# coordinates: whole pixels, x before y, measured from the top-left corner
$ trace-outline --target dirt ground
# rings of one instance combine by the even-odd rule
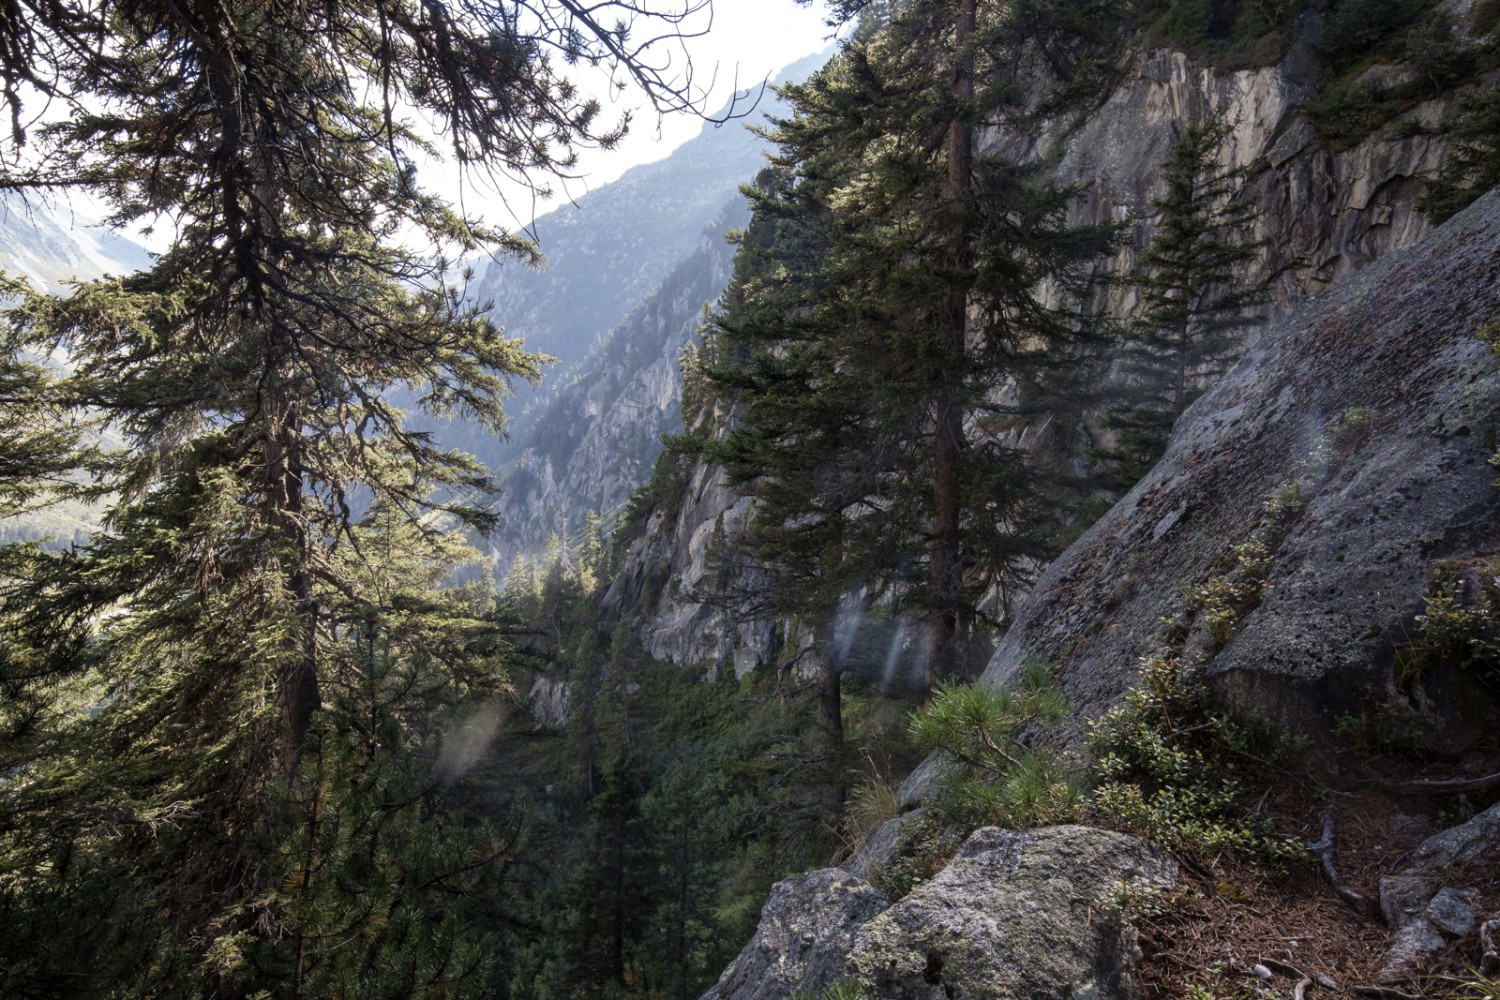
[[[1414,977],[1381,983],[1378,974],[1391,930],[1379,919],[1357,913],[1321,878],[1314,862],[1280,876],[1225,858],[1184,860],[1182,892],[1164,912],[1138,921],[1144,963],[1141,969],[1144,1000],[1293,1000],[1302,976],[1314,980],[1297,1000],[1329,1000],[1332,996],[1381,1000],[1383,995],[1356,988],[1378,986],[1387,990],[1382,999],[1474,997],[1475,970],[1481,955],[1477,929],[1431,956]],[[1336,824],[1336,869],[1345,886],[1378,905],[1380,876],[1401,871],[1411,853],[1425,838],[1467,818],[1500,797],[1441,800],[1392,796],[1379,790],[1382,776],[1439,776],[1440,770],[1410,766],[1412,762],[1369,759],[1358,763],[1366,778],[1350,790],[1331,792],[1299,779],[1271,782],[1259,791],[1259,809],[1308,844],[1321,837],[1323,811],[1332,805]],[[1477,889],[1479,922],[1500,914],[1500,845],[1492,845],[1489,855],[1468,869],[1452,871],[1448,886]]]

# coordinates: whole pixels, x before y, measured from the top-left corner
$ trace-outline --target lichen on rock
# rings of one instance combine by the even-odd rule
[[[1057,997],[1096,1000],[1134,1000],[1139,994],[1134,970],[1138,955],[1132,929],[1110,907],[1111,896],[1126,882],[1141,892],[1167,887],[1177,880],[1176,864],[1164,853],[1128,835],[1078,826],[1063,826],[1024,831],[984,828],[974,832],[944,871],[894,904],[852,874],[827,869],[778,884],[767,904],[756,936],[704,1000],[747,1000],[815,993],[840,983],[858,982],[866,998],[932,998],[936,1000]]]

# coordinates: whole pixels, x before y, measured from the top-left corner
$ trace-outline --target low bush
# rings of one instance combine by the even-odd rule
[[[1247,762],[1265,763],[1256,753],[1275,742],[1269,726],[1241,723],[1211,709],[1206,690],[1192,671],[1173,658],[1158,658],[1143,662],[1140,683],[1120,705],[1090,727],[1088,742],[1098,783],[1093,795],[1093,808],[1107,824],[1162,844],[1176,853],[1211,860],[1225,853],[1282,868],[1306,857],[1306,851],[1295,839],[1277,832],[1271,822],[1242,804],[1243,785],[1237,774]]]

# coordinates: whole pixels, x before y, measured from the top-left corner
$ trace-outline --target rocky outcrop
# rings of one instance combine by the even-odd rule
[[[1403,870],[1381,878],[1379,887],[1381,912],[1393,931],[1380,973],[1382,981],[1403,981],[1419,968],[1423,957],[1472,932],[1481,920],[1474,905],[1479,895],[1478,889],[1454,883],[1461,881],[1466,870],[1500,860],[1500,805],[1495,805],[1460,824],[1426,839],[1411,855]]]
[[[1302,109],[1317,83],[1319,68],[1310,21],[1278,66],[1223,72],[1170,49],[1135,52],[1114,89],[1086,119],[1060,127],[1047,144],[993,130],[980,139],[984,151],[1036,158],[1048,149],[1051,177],[1060,186],[1075,186],[1082,192],[1070,216],[1074,224],[1135,220],[1133,235],[1104,269],[1115,275],[1128,274],[1153,234],[1151,201],[1159,192],[1159,166],[1184,126],[1218,110],[1234,126],[1220,150],[1221,163],[1246,170],[1246,195],[1258,205],[1256,236],[1265,240],[1267,252],[1246,280],[1265,282],[1272,292],[1268,313],[1284,314],[1396,249],[1412,245],[1431,230],[1415,203],[1424,177],[1432,175],[1443,158],[1443,142],[1429,131],[1403,128],[1404,123],[1431,123],[1443,114],[1441,101],[1417,106],[1355,146],[1336,151],[1322,145]],[[717,532],[730,536],[749,519],[747,501],[725,489],[712,468],[700,467],[684,474],[690,483],[687,503],[649,525],[646,536],[635,543],[627,576],[618,581],[620,607],[638,606],[637,629],[654,655],[680,662],[735,659],[739,669],[775,654],[775,623],[757,615],[755,599],[705,601],[705,582],[713,580],[712,549],[705,542]],[[1137,305],[1135,291],[1123,282],[1110,291],[1106,312],[1118,320],[1129,316]],[[650,595],[625,596],[626,589],[646,583],[656,587]],[[647,563],[672,567],[667,576],[648,571]],[[736,581],[741,591],[753,592],[753,578]],[[1322,414],[1325,421],[1337,419],[1341,411]]]
[[[777,649],[778,621],[762,611],[753,596],[764,591],[763,576],[734,550],[731,540],[746,533],[752,513],[751,500],[728,489],[721,470],[705,462],[682,460],[681,501],[656,506],[626,552],[624,563],[603,602],[606,609],[622,612],[634,620],[644,648],[656,659],[678,663],[709,662],[712,677],[731,669],[738,677],[773,658]]]
[[[846,982],[858,983],[865,998],[918,998],[936,1000],[1063,999],[1125,1000],[1139,996],[1134,970],[1137,956],[1133,933],[1113,907],[1132,894],[1157,892],[1176,881],[1176,864],[1155,849],[1127,835],[1069,825],[1021,832],[987,828],[975,832],[943,871],[894,905],[854,875],[830,869],[783,882],[774,889],[755,937],[704,1000],[745,1000],[809,994]]]
[[[1211,684],[1230,706],[1271,718],[1317,740],[1339,715],[1388,698],[1416,698],[1435,721],[1432,738],[1454,746],[1486,724],[1495,699],[1466,696],[1462,675],[1397,690],[1396,654],[1419,634],[1423,597],[1439,562],[1463,563],[1494,553],[1500,522],[1491,458],[1500,421],[1500,359],[1474,334],[1500,319],[1500,192],[1493,192],[1418,246],[1384,258],[1276,325],[1237,367],[1181,416],[1164,458],[1138,485],[1045,572],[988,666],[985,678],[1003,684],[1031,657],[1054,661],[1079,718],[1093,717],[1114,703],[1134,680],[1138,660],[1177,647],[1200,664]],[[1211,590],[1252,563],[1256,585],[1220,609]]]
[[[1153,236],[1151,200],[1159,194],[1159,169],[1185,125],[1218,113],[1232,126],[1218,154],[1223,166],[1246,171],[1244,196],[1257,206],[1255,235],[1266,242],[1266,253],[1246,280],[1268,283],[1281,311],[1351,275],[1370,262],[1425,235],[1432,227],[1415,205],[1422,179],[1432,175],[1442,163],[1443,141],[1429,130],[1407,129],[1404,124],[1432,125],[1441,115],[1443,102],[1432,102],[1409,111],[1351,149],[1336,152],[1326,148],[1301,110],[1316,88],[1321,68],[1306,24],[1278,66],[1222,72],[1171,49],[1142,52],[1105,102],[1081,126],[1057,137],[1061,155],[1053,175],[1059,184],[1084,189],[1074,215],[1077,222],[1136,220],[1135,231],[1112,268],[1117,275],[1131,272],[1138,252]],[[1132,289],[1120,288],[1111,308],[1122,315],[1134,305]],[[1003,150],[1006,137],[996,133],[990,143]]]
[[[777,883],[767,900],[754,938],[701,1000],[774,1000],[817,991],[845,979],[846,961],[856,933],[891,905],[891,900],[857,877],[835,869],[824,869]]]

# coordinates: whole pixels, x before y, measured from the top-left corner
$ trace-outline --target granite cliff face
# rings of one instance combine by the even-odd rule
[[[725,232],[745,222],[748,213],[742,198],[736,196],[701,233],[697,247],[586,357],[571,380],[549,399],[499,478],[504,498],[497,508],[502,520],[491,541],[493,556],[502,575],[518,555],[540,552],[551,534],[565,538],[582,526],[589,511],[604,515],[617,510],[648,477],[662,447],[661,436],[681,430],[682,377],[678,357],[702,323],[704,305],[716,298],[727,282],[734,254]]]
[[[1263,280],[1272,291],[1267,317],[1286,314],[1311,297],[1343,282],[1386,254],[1419,241],[1432,228],[1415,204],[1422,182],[1442,163],[1442,140],[1402,125],[1436,120],[1443,112],[1440,101],[1417,106],[1352,147],[1334,152],[1321,143],[1303,107],[1313,92],[1319,69],[1313,42],[1318,26],[1310,21],[1277,66],[1224,72],[1170,49],[1135,52],[1109,95],[1084,120],[1060,127],[1043,143],[993,130],[980,138],[983,149],[1037,159],[1047,153],[1055,183],[1082,189],[1071,216],[1074,223],[1135,220],[1132,236],[1106,270],[1115,275],[1127,275],[1152,236],[1151,201],[1159,192],[1159,166],[1185,124],[1200,121],[1216,110],[1234,126],[1220,148],[1220,162],[1246,170],[1247,195],[1259,208],[1255,236],[1265,240],[1268,250],[1250,280]],[[678,662],[733,660],[741,671],[774,655],[779,624],[756,615],[745,601],[704,600],[705,595],[724,588],[723,539],[743,530],[750,516],[749,502],[728,490],[712,468],[684,468],[685,497],[680,504],[654,511],[644,533],[633,541],[612,598],[617,606],[636,610],[637,631],[654,656]],[[1108,294],[1107,314],[1127,318],[1136,305],[1134,292],[1122,286]],[[754,576],[737,576],[728,589],[742,593],[754,590]]]
[[[1431,742],[1455,750],[1493,721],[1481,709],[1493,699],[1466,697],[1462,671],[1397,687],[1397,652],[1422,633],[1418,617],[1439,567],[1455,580],[1492,571],[1500,529],[1500,501],[1491,464],[1500,417],[1500,360],[1475,333],[1500,321],[1500,192],[1493,192],[1413,248],[1390,254],[1278,323],[1233,370],[1180,417],[1165,456],[1139,484],[1044,573],[986,670],[985,678],[1002,684],[1031,656],[1057,662],[1078,718],[1094,717],[1134,682],[1138,659],[1176,649],[1200,665],[1220,697],[1232,707],[1272,718],[1316,741],[1340,715],[1392,699],[1409,699],[1432,716]],[[1236,573],[1252,557],[1259,590],[1236,602],[1215,603],[1216,582]]]
[[[1431,228],[1415,204],[1423,179],[1440,166],[1443,142],[1431,134],[1405,134],[1404,122],[1433,123],[1442,110],[1439,101],[1415,108],[1352,148],[1334,153],[1324,147],[1302,107],[1317,87],[1319,64],[1306,30],[1278,66],[1224,72],[1196,63],[1182,52],[1159,49],[1134,56],[1130,71],[1098,110],[1080,126],[1057,138],[1061,154],[1055,173],[1058,183],[1084,187],[1076,221],[1149,220],[1152,198],[1159,194],[1157,165],[1165,159],[1183,126],[1218,112],[1232,127],[1219,152],[1222,165],[1247,170],[1245,197],[1258,208],[1257,237],[1266,241],[1267,253],[1255,278],[1269,280],[1280,312],[1347,277],[1392,250],[1412,244]],[[1141,221],[1117,263],[1117,273],[1127,273],[1152,233],[1148,222]],[[1005,149],[1008,136],[996,133],[987,138],[990,148]],[[1114,302],[1113,309],[1125,313],[1132,303],[1127,299]]]

